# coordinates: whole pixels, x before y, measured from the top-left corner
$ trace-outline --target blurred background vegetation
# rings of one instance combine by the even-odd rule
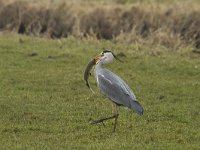
[[[57,0],[59,1],[51,0],[11,0],[7,1],[1,1],[0,10],[0,31],[10,31],[22,34],[54,38],[59,38],[72,36],[78,38],[108,39],[114,42],[137,43],[159,46],[175,49],[180,49],[186,46],[192,46],[196,49],[200,49],[200,2],[196,0],[148,0],[101,0],[97,1],[89,0],[84,1],[80,0],[75,0],[71,1],[67,0]]]

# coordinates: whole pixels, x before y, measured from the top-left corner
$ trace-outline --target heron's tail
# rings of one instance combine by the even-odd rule
[[[131,102],[131,109],[135,112],[140,115],[143,115],[144,110],[142,106],[138,101],[134,100],[132,101]]]

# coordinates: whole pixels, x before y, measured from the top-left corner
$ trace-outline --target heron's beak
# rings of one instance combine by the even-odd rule
[[[94,59],[96,63],[100,60],[101,60],[103,55],[102,54],[98,54],[100,55],[97,55]]]

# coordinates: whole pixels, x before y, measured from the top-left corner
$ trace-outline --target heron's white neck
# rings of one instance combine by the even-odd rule
[[[95,65],[95,69],[99,70],[100,69],[102,68],[103,62],[104,61],[100,61]]]
[[[103,68],[102,67],[103,62],[101,61],[99,61],[95,66],[94,70],[94,74],[97,81],[98,83],[98,78],[97,77],[100,72]]]

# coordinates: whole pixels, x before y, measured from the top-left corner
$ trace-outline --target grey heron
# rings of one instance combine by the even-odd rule
[[[112,119],[114,119],[114,131],[115,133],[117,123],[118,115],[119,117],[118,110],[117,106],[125,106],[129,108],[134,112],[135,112],[140,115],[143,115],[143,110],[144,112],[142,105],[137,101],[136,97],[128,85],[118,76],[109,70],[105,68],[101,67],[105,64],[112,63],[113,59],[114,58],[118,59],[111,50],[105,50],[102,52],[93,59],[90,62],[85,69],[84,78],[86,81],[86,85],[90,88],[88,81],[89,75],[89,71],[93,68],[91,67],[95,66],[94,70],[94,74],[99,88],[101,93],[104,95],[112,102],[113,108],[112,116],[97,120],[92,121],[91,123],[93,124],[102,123],[107,120]]]

